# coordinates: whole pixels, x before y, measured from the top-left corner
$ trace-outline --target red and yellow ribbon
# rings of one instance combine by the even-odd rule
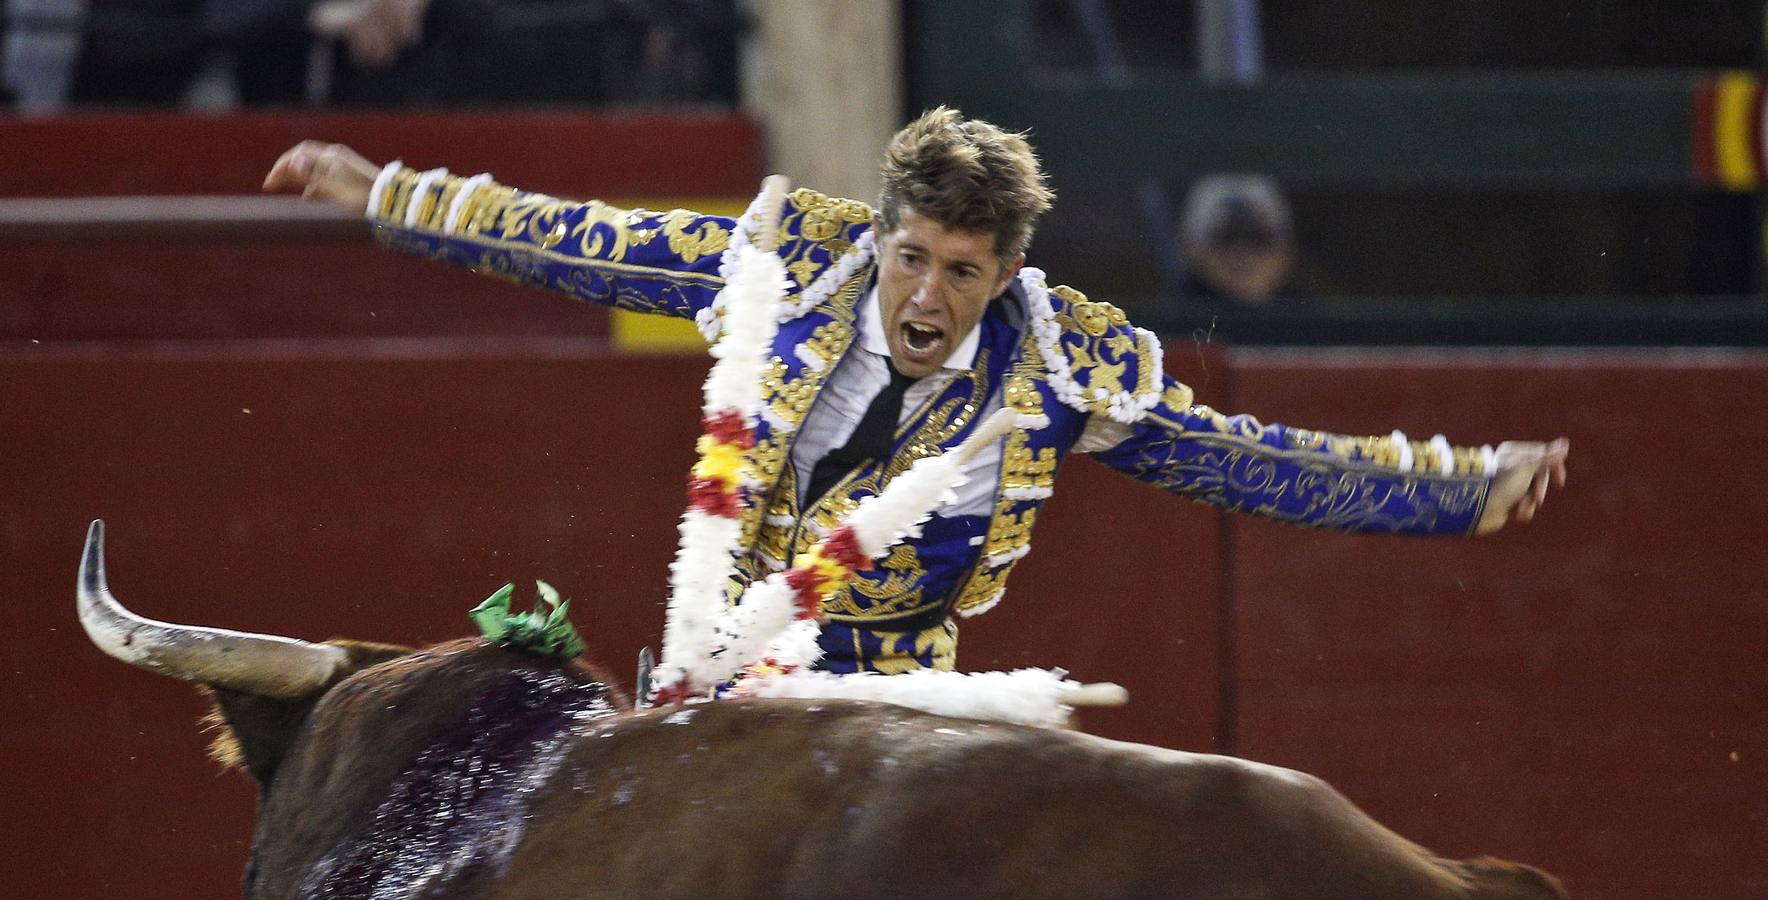
[[[837,528],[827,537],[794,559],[793,568],[785,574],[785,581],[794,589],[799,610],[797,619],[819,618],[824,600],[852,583],[857,572],[871,568],[873,562],[860,548],[856,534],[851,526],[844,525]]]
[[[689,508],[725,518],[736,518],[742,514],[743,473],[747,463],[746,452],[755,445],[753,430],[738,411],[726,409],[706,418],[703,423],[706,432],[696,441],[699,457],[691,472],[688,486]]]

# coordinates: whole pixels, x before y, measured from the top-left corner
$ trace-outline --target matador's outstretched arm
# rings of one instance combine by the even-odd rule
[[[722,260],[736,226],[732,219],[684,210],[660,212],[620,209],[598,201],[572,201],[516,190],[485,176],[461,177],[442,170],[418,171],[396,163],[380,167],[343,145],[307,141],[293,147],[274,163],[264,182],[264,190],[295,192],[364,215],[375,225],[375,238],[392,249],[605,305],[693,319],[703,315],[724,283]]]

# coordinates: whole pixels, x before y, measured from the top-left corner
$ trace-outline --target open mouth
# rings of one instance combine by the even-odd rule
[[[901,326],[904,345],[910,350],[918,353],[932,350],[943,340],[943,331],[937,328],[918,323],[908,322]]]

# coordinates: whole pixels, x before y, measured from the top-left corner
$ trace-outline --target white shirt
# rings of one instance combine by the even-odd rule
[[[859,332],[855,346],[842,359],[822,387],[803,424],[790,458],[796,471],[801,503],[816,463],[831,450],[846,443],[873,398],[890,382],[886,361],[890,354],[875,286],[861,299],[857,313]],[[967,481],[956,490],[958,500],[936,511],[940,516],[992,515],[999,477],[1004,441],[990,451],[978,454],[966,467]],[[906,390],[898,425],[899,429],[924,403],[947,387],[953,378],[974,368],[980,342],[980,320],[962,339],[938,372],[914,381]],[[1109,448],[1128,436],[1129,429],[1100,415],[1091,419],[1077,451],[1088,452]],[[976,415],[978,421],[1002,407],[999,384]]]

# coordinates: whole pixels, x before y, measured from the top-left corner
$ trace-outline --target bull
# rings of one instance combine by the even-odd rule
[[[1377,824],[1319,778],[1249,761],[1112,741],[1075,732],[947,718],[885,704],[855,701],[745,700],[639,710],[602,673],[579,659],[563,664],[470,638],[421,649],[342,641],[321,643],[152,621],[124,609],[106,585],[101,521],[89,531],[77,591],[80,618],[93,643],[115,658],[205,686],[214,700],[218,758],[249,773],[260,784],[259,813],[243,890],[246,898],[461,898],[1016,897],[1353,898],[1360,900],[1528,900],[1564,897],[1555,880],[1533,868],[1487,858],[1463,861],[1440,858]]]

